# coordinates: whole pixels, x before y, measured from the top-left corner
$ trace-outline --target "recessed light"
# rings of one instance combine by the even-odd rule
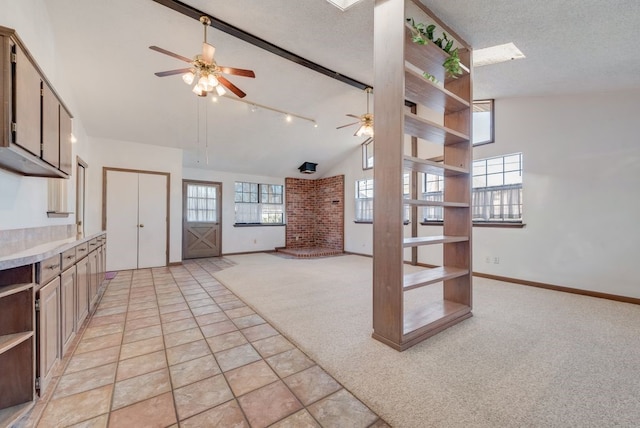
[[[525,55],[512,43],[508,43],[506,44],[498,45],[481,49],[473,50],[473,66],[476,67],[505,62],[512,60],[525,58]]]
[[[362,0],[327,0],[328,2],[338,8],[342,11],[344,11],[350,7]]]

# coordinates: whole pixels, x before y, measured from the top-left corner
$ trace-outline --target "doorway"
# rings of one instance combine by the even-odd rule
[[[76,234],[77,238],[84,238],[85,220],[85,207],[86,185],[86,169],[89,165],[79,157],[76,157],[76,209]]]
[[[183,259],[221,256],[221,183],[201,181],[183,180]]]
[[[170,174],[161,172],[103,168],[103,193],[104,197],[103,214],[103,229],[107,231],[109,238],[109,251],[107,259],[107,270],[122,270],[155,267],[168,265],[169,243],[169,196]]]

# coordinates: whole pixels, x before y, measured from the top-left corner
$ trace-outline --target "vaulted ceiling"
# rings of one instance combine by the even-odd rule
[[[245,100],[314,119],[319,127],[298,118],[286,123],[282,114],[224,98],[215,103],[195,96],[178,76],[159,78],[153,72],[185,67],[182,62],[147,49],[153,44],[190,58],[201,51],[202,24],[151,0],[45,0],[54,32],[60,72],[72,83],[74,104],[89,136],[97,138],[123,140],[185,149],[184,165],[278,177],[298,175],[297,167],[304,161],[318,162],[319,175],[358,148],[363,138],[352,137],[354,128],[335,130],[337,126],[350,122],[345,113],[363,114],[366,108],[365,92],[279,57],[215,29],[209,31],[208,41],[217,47],[215,58],[222,65],[255,70],[256,79],[233,76],[229,79],[248,94]],[[599,0],[531,1],[486,0],[478,3],[465,0],[422,0],[476,49],[513,41],[528,58],[475,70],[474,99],[618,90],[640,86],[640,53],[635,40],[640,23],[640,1],[619,0],[613,4]],[[362,0],[344,13],[324,0],[188,0],[184,3],[314,62],[368,84],[373,84],[373,0]]]

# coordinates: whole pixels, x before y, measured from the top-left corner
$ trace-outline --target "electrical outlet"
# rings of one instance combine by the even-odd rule
[[[494,257],[493,259],[493,263],[495,264],[499,264],[500,262],[500,261],[499,257]]]

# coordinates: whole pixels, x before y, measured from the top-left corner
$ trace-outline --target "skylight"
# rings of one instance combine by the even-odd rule
[[[505,62],[512,60],[525,58],[525,55],[512,43],[508,43],[506,44],[498,45],[486,48],[474,50],[473,53],[473,65],[476,67]]]
[[[344,11],[355,4],[362,0],[327,0],[328,2],[338,8],[342,11]]]

